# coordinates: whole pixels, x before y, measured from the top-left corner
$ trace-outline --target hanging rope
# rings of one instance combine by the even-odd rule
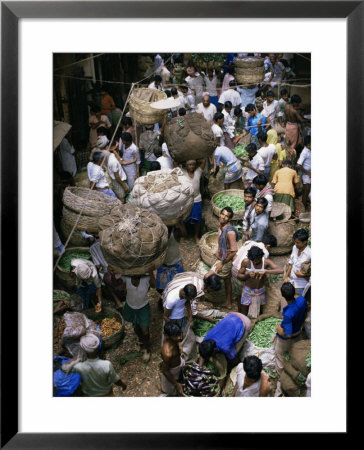
[[[54,71],[63,69],[71,67],[75,65],[77,65],[83,62],[90,60],[92,60],[101,56],[105,54],[106,53],[101,53],[94,56],[86,58],[82,60],[77,61],[68,65],[63,66],[55,68]]]

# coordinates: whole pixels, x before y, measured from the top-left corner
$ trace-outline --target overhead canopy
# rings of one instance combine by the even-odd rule
[[[54,150],[59,146],[63,139],[67,134],[72,127],[73,126],[65,122],[55,121],[54,120],[53,140],[53,150]]]
[[[150,107],[157,109],[163,110],[164,109],[168,109],[179,106],[180,104],[180,100],[172,97],[169,97],[169,98],[154,102],[150,103]]]

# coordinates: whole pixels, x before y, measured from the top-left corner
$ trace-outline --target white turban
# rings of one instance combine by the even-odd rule
[[[186,164],[197,164],[197,161],[195,160],[190,160],[186,161]]]
[[[77,265],[73,270],[77,277],[81,278],[79,279],[87,280],[91,277],[93,273],[92,266],[90,266],[86,260],[85,262],[81,262],[77,264]]]
[[[92,334],[89,334],[82,336],[80,340],[80,347],[88,353],[92,353],[96,351],[98,349],[99,345],[99,339],[96,335]]]
[[[106,147],[109,142],[108,138],[105,136],[98,136],[96,143],[96,146],[100,149],[102,149]]]

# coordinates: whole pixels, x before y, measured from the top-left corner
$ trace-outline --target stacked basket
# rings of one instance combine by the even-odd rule
[[[264,59],[259,57],[254,57],[250,56],[248,57],[237,57],[234,59],[235,69],[235,77],[238,82],[242,84],[251,84],[263,82],[265,73],[264,64]]]
[[[129,106],[130,110],[130,114],[134,122],[145,125],[151,125],[162,121],[165,111],[156,109],[151,107],[150,104],[151,103],[167,99],[167,96],[164,92],[157,89],[147,88],[135,88],[130,97]]]

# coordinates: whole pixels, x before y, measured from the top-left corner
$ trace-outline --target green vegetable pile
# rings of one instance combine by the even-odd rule
[[[256,323],[252,332],[248,336],[248,338],[255,346],[263,348],[268,348],[272,346],[271,340],[276,332],[276,327],[281,323],[281,319],[270,317],[268,318],[260,321]]]
[[[223,208],[227,206],[231,207],[233,211],[240,211],[245,210],[245,203],[243,198],[235,196],[236,195],[219,194],[214,200],[215,205],[219,207],[219,208]]]
[[[219,318],[214,320],[217,322],[214,324],[208,321],[202,319],[196,318],[194,318],[194,320],[192,328],[196,336],[200,337],[204,337],[209,330],[213,328],[216,324],[218,322],[222,319]]]
[[[273,379],[277,378],[277,374],[273,369],[265,368],[263,369],[266,374],[272,379]]]
[[[64,270],[70,270],[71,264],[71,260],[74,258],[86,259],[90,259],[92,254],[88,253],[80,253],[72,252],[74,253],[69,253],[64,255],[60,260],[58,265]]]
[[[66,294],[58,293],[53,293],[53,299],[59,300],[60,299],[69,300],[70,298],[71,297],[64,295]]]
[[[220,373],[218,369],[215,365],[210,362],[209,362],[205,365],[207,369],[213,371],[215,376],[218,377],[220,376]]]
[[[248,157],[249,155],[247,151],[245,150],[246,146],[247,145],[238,145],[233,149],[233,153],[239,158]]]
[[[218,54],[212,53],[198,53],[196,54],[192,54],[191,57],[192,61],[201,64],[201,62],[207,63],[211,61],[218,62],[216,63],[223,64],[225,62],[227,55],[223,53],[216,53]]]
[[[219,391],[219,379],[215,376],[213,371],[197,365],[193,364],[188,364],[183,367],[182,372],[182,379],[181,383],[183,388],[183,392],[188,396],[201,397],[211,397],[216,395]]]
[[[311,352],[310,350],[306,357],[306,366],[309,368],[311,368]]]

